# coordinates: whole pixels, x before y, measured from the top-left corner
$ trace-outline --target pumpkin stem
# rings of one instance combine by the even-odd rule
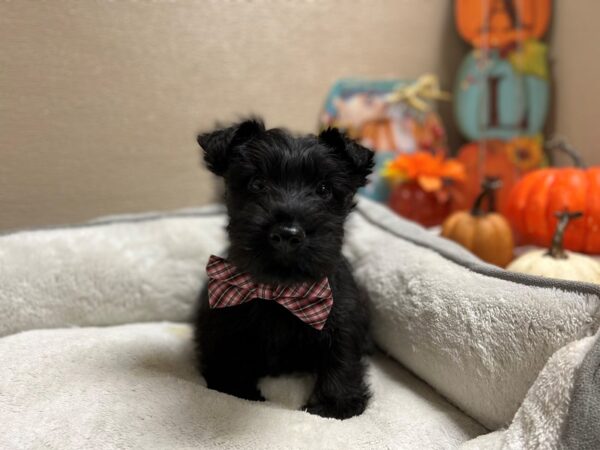
[[[571,220],[581,217],[584,214],[580,211],[572,212],[565,210],[555,213],[555,216],[559,219],[553,237],[551,247],[546,254],[556,259],[567,259],[567,255],[563,247],[564,234],[567,227]]]
[[[556,150],[565,154],[570,157],[575,167],[584,169],[586,166],[578,151],[571,146],[565,139],[555,136],[548,141],[547,141],[545,146],[547,150],[549,150],[551,154]]]
[[[515,7],[513,0],[503,0],[504,8],[508,15],[511,21],[512,26],[516,29],[522,29],[522,24],[518,12]]]
[[[476,216],[481,216],[485,214],[483,210],[483,203],[487,198],[488,209],[488,213],[495,212],[495,191],[502,186],[502,182],[499,178],[495,177],[486,177],[482,183],[482,190],[476,198],[471,211],[471,215]]]

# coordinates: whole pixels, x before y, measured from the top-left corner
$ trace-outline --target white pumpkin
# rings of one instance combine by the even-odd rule
[[[600,262],[584,255],[564,250],[562,244],[565,229],[571,219],[581,217],[582,213],[571,213],[564,211],[556,214],[559,220],[554,236],[551,248],[547,250],[537,250],[527,253],[516,259],[507,266],[507,270],[541,276],[575,281],[596,283],[600,284]]]
[[[547,250],[536,250],[527,253],[516,259],[512,263],[507,266],[507,270],[548,277],[568,280],[597,283],[600,284],[600,263],[589,257],[581,254],[565,251],[565,258],[556,258],[549,254]]]

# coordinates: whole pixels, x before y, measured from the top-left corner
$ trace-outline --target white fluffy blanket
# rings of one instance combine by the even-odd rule
[[[321,418],[296,410],[307,398],[312,380],[305,378],[263,379],[260,390],[272,401],[261,403],[245,401],[207,389],[194,367],[190,325],[163,322],[110,327],[29,331],[0,339],[0,444],[1,449],[45,448],[64,449],[120,449],[231,448],[235,449],[368,448],[438,449],[454,447],[486,431],[436,394],[427,385],[410,374],[393,361],[383,356],[375,357],[370,368],[370,383],[375,394],[366,412],[361,416],[344,421]]]

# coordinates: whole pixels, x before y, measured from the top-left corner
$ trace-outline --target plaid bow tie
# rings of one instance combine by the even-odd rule
[[[268,300],[273,300],[284,307],[301,320],[318,330],[322,330],[333,305],[333,298],[331,289],[327,277],[313,284],[305,283],[292,286],[281,286],[257,283],[253,282],[250,275],[239,271],[230,263],[222,258],[212,255],[209,259],[206,269],[209,278],[208,283],[209,307],[214,308],[220,308],[239,305],[257,298]]]

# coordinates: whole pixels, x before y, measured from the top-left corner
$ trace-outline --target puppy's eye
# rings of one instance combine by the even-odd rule
[[[266,184],[265,180],[259,177],[255,177],[250,180],[248,187],[250,191],[254,193],[258,193],[263,192],[266,188]]]
[[[327,183],[320,183],[317,188],[316,193],[321,197],[325,199],[329,198],[331,196],[332,192],[331,186]]]

